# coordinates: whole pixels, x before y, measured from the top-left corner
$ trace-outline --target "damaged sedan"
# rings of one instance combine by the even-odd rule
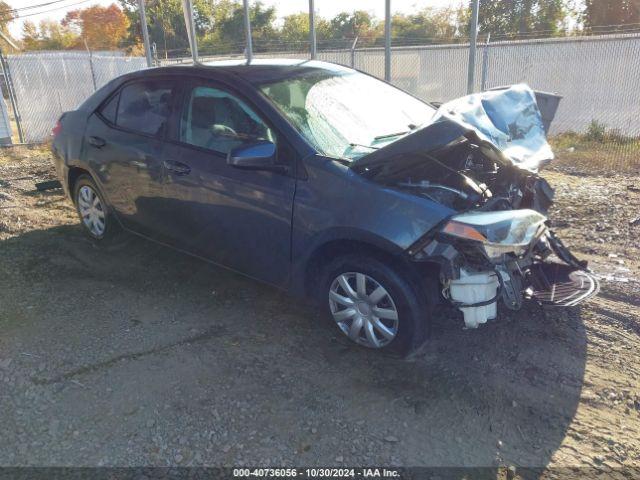
[[[498,317],[498,305],[517,311],[527,301],[570,307],[596,294],[599,286],[585,264],[574,257],[550,228],[546,213],[553,201],[553,190],[538,171],[553,158],[533,91],[522,85],[465,97],[436,108],[378,79],[346,67],[320,62],[262,60],[251,62],[221,62],[143,70],[114,79],[74,111],[65,113],[54,129],[53,150],[58,174],[77,211],[84,230],[94,241],[106,241],[123,229],[316,301],[342,333],[361,346],[405,354],[423,345],[428,337],[432,307],[445,302],[459,309],[461,327],[474,328]]]

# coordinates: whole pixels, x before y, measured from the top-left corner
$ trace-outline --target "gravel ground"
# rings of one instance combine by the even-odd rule
[[[0,465],[120,466],[147,465],[305,465],[488,466],[545,467],[551,477],[555,467],[589,467],[601,469],[640,466],[640,219],[640,183],[636,177],[582,177],[551,170],[545,174],[559,193],[553,216],[559,234],[603,279],[602,295],[582,307],[559,311],[528,305],[519,313],[504,312],[501,318],[475,331],[464,331],[458,312],[444,309],[437,315],[433,336],[423,357],[408,363],[350,346],[312,309],[275,290],[130,235],[111,247],[96,247],[82,236],[73,208],[59,190],[37,193],[33,183],[53,177],[50,160],[45,150],[16,148],[4,150],[0,159],[0,421]]]

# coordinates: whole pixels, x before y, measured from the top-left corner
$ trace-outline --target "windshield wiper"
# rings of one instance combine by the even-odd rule
[[[382,140],[384,139],[391,138],[403,135],[410,133],[410,131],[403,131],[405,132],[400,132],[382,135],[374,137],[374,141]]]
[[[409,124],[408,126],[409,130],[405,131],[387,134],[382,135],[374,137],[374,141],[382,140],[384,139],[391,138],[408,134],[418,128],[418,125],[413,124]]]
[[[349,145],[352,147],[361,147],[376,150],[377,150],[381,147],[376,147],[374,146],[361,144],[355,143],[350,143]]]

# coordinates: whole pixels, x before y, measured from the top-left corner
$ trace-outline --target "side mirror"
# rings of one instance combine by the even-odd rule
[[[240,169],[279,171],[286,171],[286,167],[280,165],[276,165],[275,161],[276,157],[276,146],[272,142],[266,141],[257,141],[257,142],[240,146],[233,149],[228,153],[227,160],[227,164]]]

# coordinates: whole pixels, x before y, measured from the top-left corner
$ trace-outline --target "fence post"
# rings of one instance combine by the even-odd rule
[[[483,93],[486,89],[486,85],[488,73],[488,65],[490,45],[490,40],[491,34],[489,33],[486,41],[483,53],[482,73],[481,82],[481,90]]]
[[[252,40],[251,27],[250,12],[249,5],[249,0],[243,0],[244,14],[244,20],[246,40],[246,58],[248,63],[252,62],[253,54]]]
[[[355,52],[358,40],[359,37],[356,36],[353,42],[350,51],[351,68],[355,68]]]
[[[94,91],[94,93],[97,89],[97,84],[92,59],[92,52],[89,47],[87,43],[85,38],[83,38],[84,43],[86,49],[88,53],[89,63],[92,80]]]
[[[12,80],[8,63],[0,49],[0,63],[7,87],[12,108],[14,113],[18,135],[20,143],[25,143],[24,133],[22,128],[21,119],[18,107],[17,100],[15,96],[14,88]]]
[[[316,59],[317,49],[317,44],[315,22],[315,13],[314,0],[309,0],[309,23],[310,57],[312,60]]]
[[[468,71],[468,77],[467,94],[473,93],[475,84],[475,72],[476,56],[477,44],[478,30],[479,4],[480,0],[472,0],[472,16],[470,28],[470,47]]]
[[[385,25],[384,29],[385,37],[385,81],[390,82],[391,78],[391,0],[385,0]]]

